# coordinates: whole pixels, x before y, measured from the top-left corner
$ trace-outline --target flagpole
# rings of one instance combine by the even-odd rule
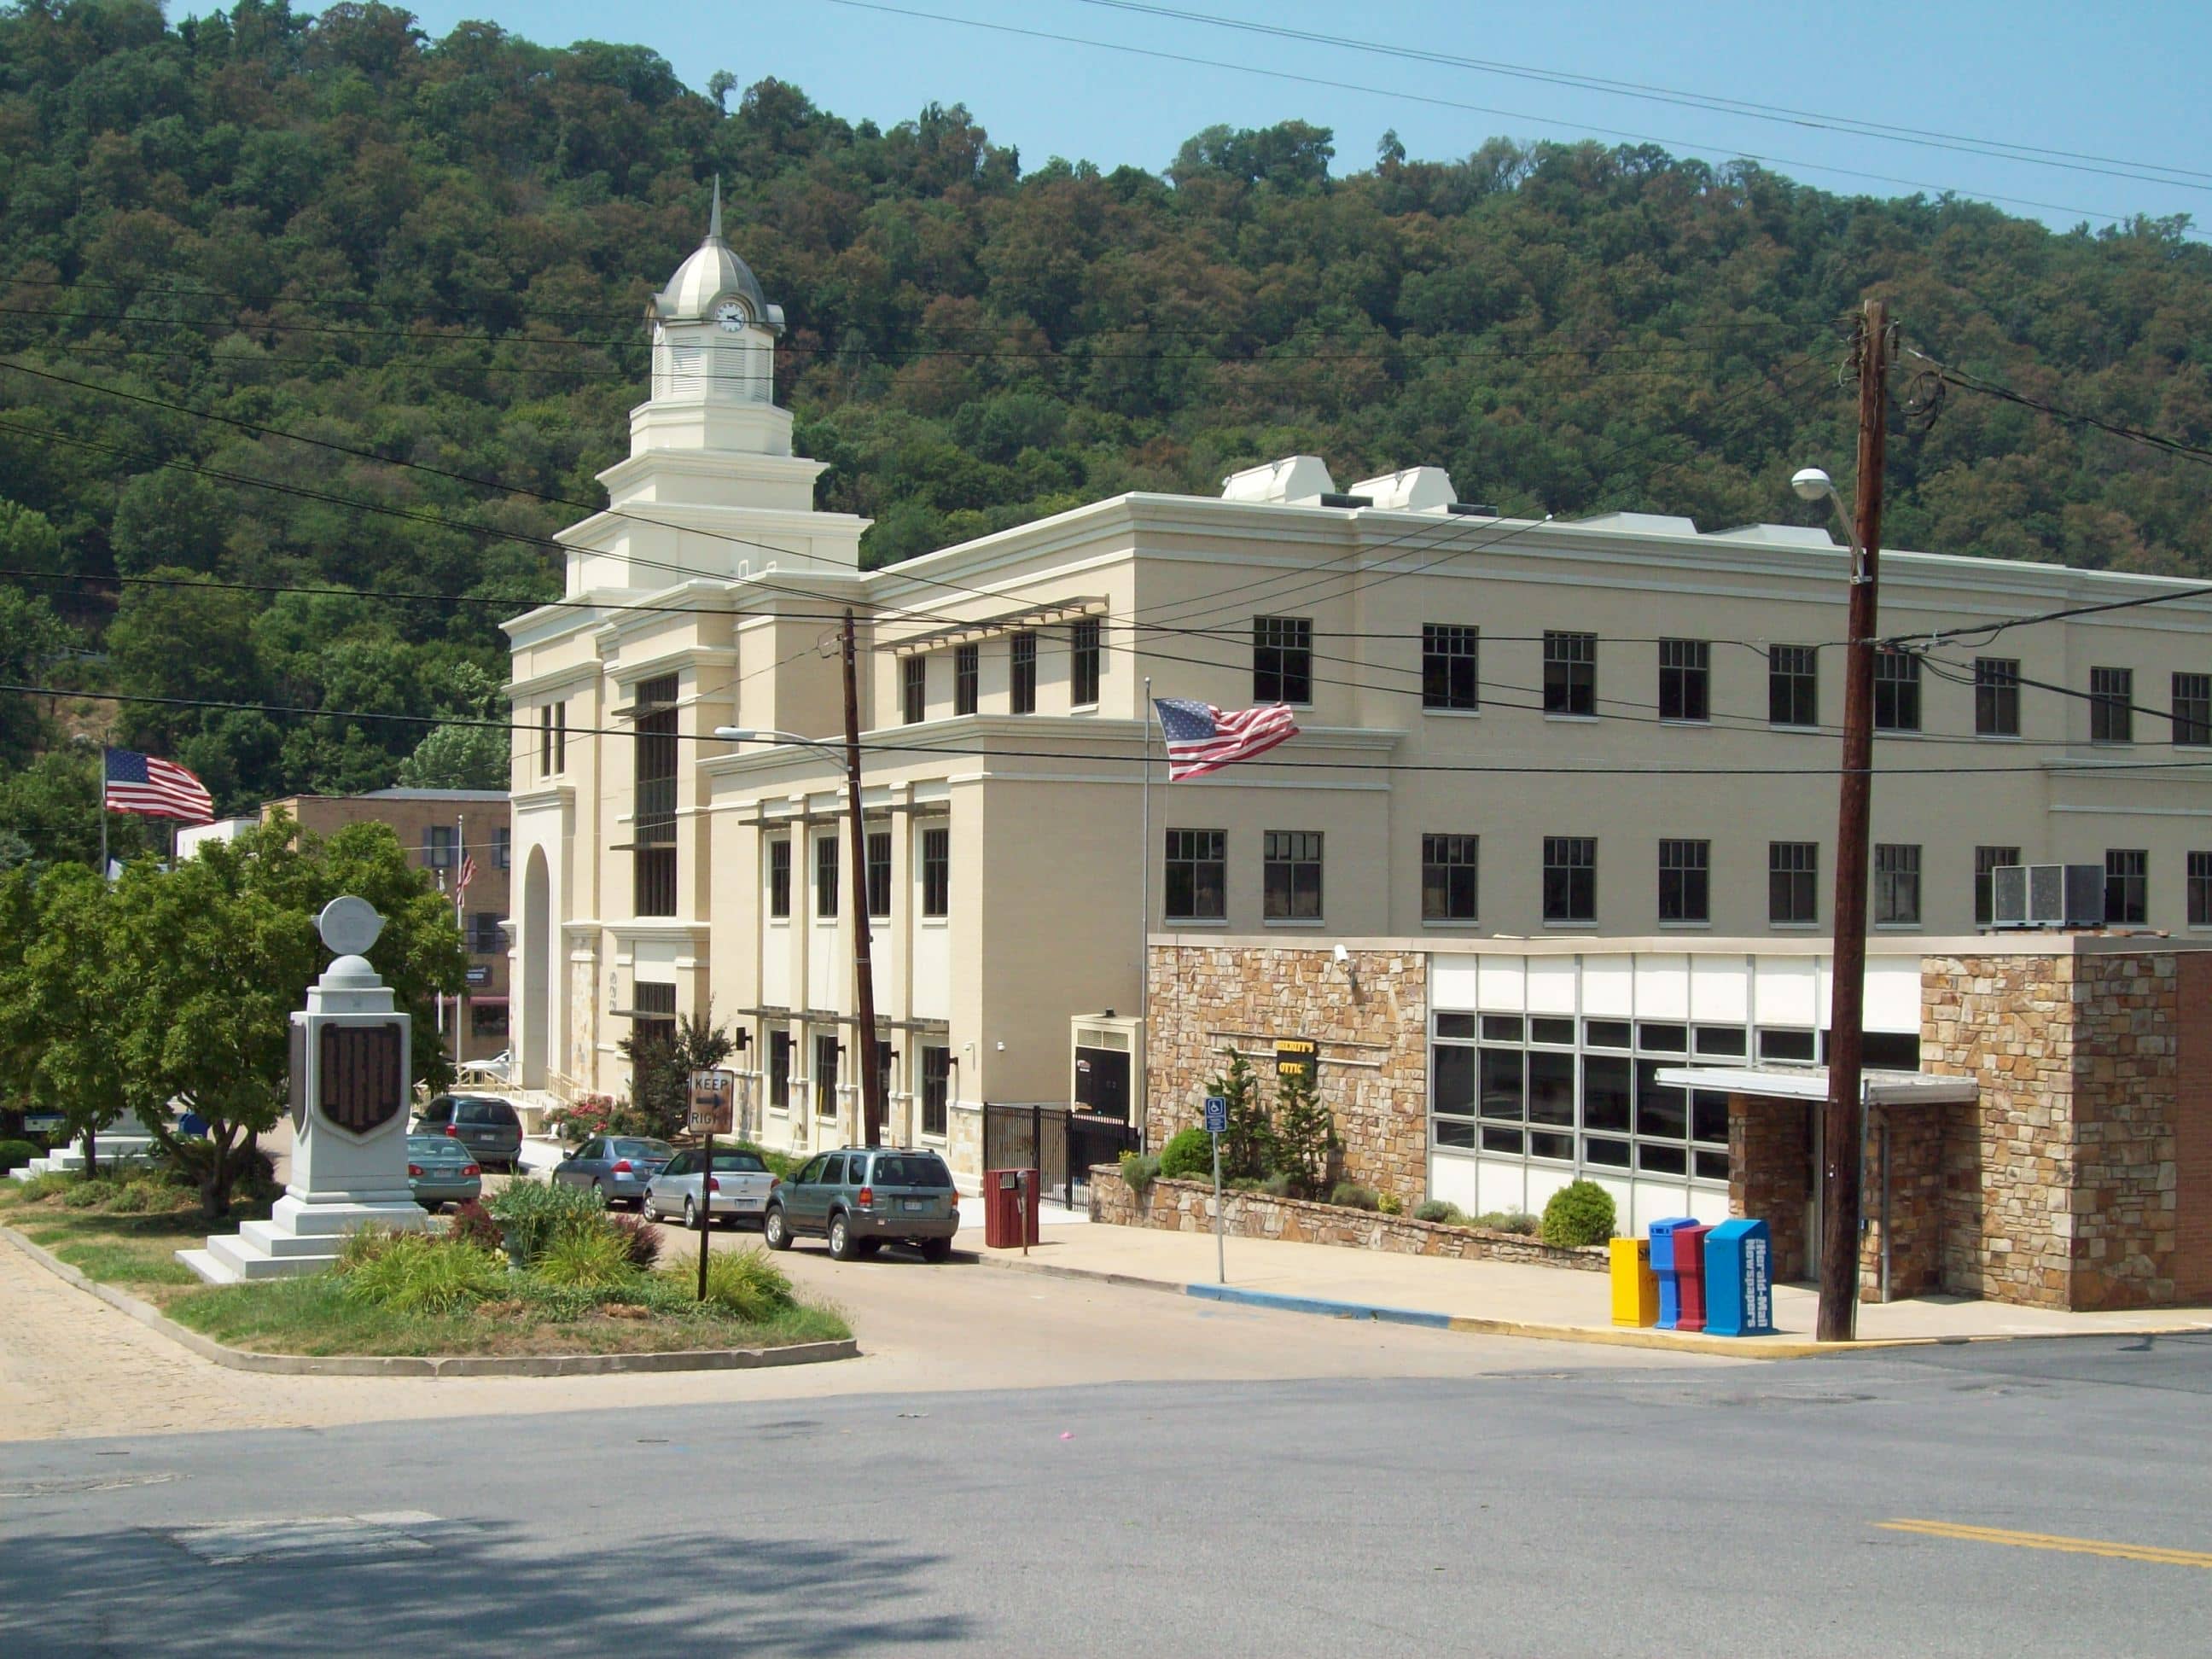
[[[103,884],[107,880],[109,866],[107,796],[107,748],[103,744],[100,757],[100,846],[99,872]]]
[[[1148,1131],[1149,1009],[1150,832],[1151,749],[1154,713],[1152,697],[1152,678],[1144,678],[1144,700],[1141,713],[1145,730],[1140,818],[1140,911],[1139,971],[1139,1049],[1135,1091],[1135,1119],[1139,1153],[1146,1150]]]
[[[466,872],[468,857],[465,837],[465,818],[464,814],[456,813],[456,885],[454,897],[457,930],[463,933],[465,949],[466,939],[465,912],[466,882],[461,878]],[[466,972],[465,966],[463,988],[455,994],[453,1038],[453,1058],[457,1074],[463,1054],[466,1022]]]

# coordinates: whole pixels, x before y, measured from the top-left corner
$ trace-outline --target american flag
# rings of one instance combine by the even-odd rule
[[[477,868],[473,855],[465,850],[454,884],[453,890],[457,903],[476,877]]]
[[[135,751],[106,749],[104,752],[103,806],[107,810],[152,817],[172,817],[192,824],[214,821],[212,797],[198,778],[190,770],[173,763]]]
[[[1226,713],[1210,705],[1186,700],[1161,698],[1153,700],[1170,756],[1170,781],[1200,776],[1264,752],[1297,734],[1289,708],[1278,703]]]

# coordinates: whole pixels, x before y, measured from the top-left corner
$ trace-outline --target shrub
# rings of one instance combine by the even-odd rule
[[[1315,1197],[1322,1193],[1338,1144],[1331,1112],[1319,1099],[1313,1082],[1301,1073],[1291,1073],[1280,1080],[1272,1134],[1277,1169],[1290,1175],[1294,1190]]]
[[[42,1155],[41,1148],[28,1139],[0,1139],[0,1173],[9,1172],[24,1166]]]
[[[628,1240],[613,1226],[604,1222],[596,1226],[568,1225],[558,1231],[531,1261],[530,1272],[541,1281],[553,1285],[589,1289],[611,1288],[635,1277],[640,1270],[633,1261]]]
[[[662,1237],[658,1229],[636,1215],[609,1215],[605,1224],[623,1243],[629,1260],[633,1267],[641,1272],[650,1271],[657,1263],[661,1249]]]
[[[1372,1188],[1349,1181],[1338,1182],[1331,1192],[1329,1202],[1338,1206],[1353,1208],[1370,1212],[1377,1211],[1379,1206],[1378,1195]]]
[[[1492,1231],[1530,1237],[1539,1235],[1541,1224],[1536,1217],[1522,1211],[1484,1212],[1469,1219],[1468,1224]]]
[[[1414,1218],[1421,1221],[1449,1224],[1464,1224],[1466,1218],[1464,1213],[1456,1204],[1437,1199],[1428,1199],[1418,1205],[1413,1212]]]
[[[64,1172],[51,1171],[33,1177],[30,1181],[18,1184],[16,1195],[25,1202],[34,1202],[67,1193],[77,1185],[76,1176]]]
[[[1226,1050],[1228,1068],[1208,1081],[1207,1092],[1224,1097],[1227,1103],[1227,1122],[1220,1149],[1224,1179],[1258,1178],[1273,1164],[1275,1154],[1272,1128],[1253,1069],[1245,1057],[1232,1048]]]
[[[1119,1161],[1120,1176],[1133,1193],[1140,1195],[1146,1191],[1160,1173],[1161,1159],[1158,1157],[1132,1152],[1123,1152]]]
[[[1540,1228],[1544,1243],[1561,1248],[1599,1243],[1613,1237],[1616,1218],[1614,1201],[1602,1188],[1592,1182],[1578,1179],[1554,1193],[1546,1206]]]
[[[112,1199],[120,1189],[117,1182],[103,1177],[78,1179],[62,1191],[61,1199],[64,1206],[71,1209],[90,1209],[105,1204]]]
[[[1405,1206],[1402,1200],[1394,1193],[1384,1192],[1379,1194],[1377,1206],[1380,1212],[1387,1216],[1401,1216],[1405,1212]]]
[[[1278,1170],[1272,1173],[1256,1184],[1256,1189],[1267,1196],[1277,1198],[1288,1198],[1297,1195],[1297,1179],[1290,1171]]]
[[[1210,1179],[1212,1168],[1212,1137],[1202,1128],[1194,1126],[1178,1132],[1166,1144],[1159,1155],[1158,1174],[1164,1179]]]
[[[495,1251],[504,1249],[504,1231],[479,1200],[471,1200],[455,1206],[450,1214],[446,1237]]]
[[[175,1189],[143,1179],[135,1179],[123,1185],[105,1207],[110,1213],[137,1214],[175,1208],[180,1196]]]
[[[522,1266],[530,1267],[558,1235],[570,1227],[599,1224],[605,1214],[603,1196],[594,1188],[515,1179],[486,1205],[487,1213],[509,1234]]]
[[[508,1276],[504,1261],[497,1255],[473,1245],[422,1233],[393,1233],[364,1245],[349,1267],[345,1255],[355,1254],[351,1239],[339,1266],[347,1295],[391,1312],[434,1314],[457,1313],[508,1292]]]
[[[750,1322],[764,1322],[790,1310],[795,1303],[790,1279],[760,1248],[749,1249],[714,1251],[709,1256],[706,1300],[725,1313]],[[696,1294],[696,1268],[688,1267],[665,1269],[655,1276],[656,1282],[686,1293],[687,1300]]]

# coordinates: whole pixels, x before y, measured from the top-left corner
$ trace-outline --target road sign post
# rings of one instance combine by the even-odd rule
[[[1204,1127],[1212,1141],[1214,1199],[1214,1229],[1217,1244],[1217,1282],[1225,1285],[1225,1254],[1221,1169],[1221,1137],[1227,1127],[1228,1101],[1224,1095],[1208,1095],[1204,1099]]]

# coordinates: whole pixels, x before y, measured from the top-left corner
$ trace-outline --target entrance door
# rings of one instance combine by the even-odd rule
[[[1127,1052],[1087,1047],[1078,1047],[1075,1052],[1076,1062],[1075,1085],[1076,1103],[1093,1115],[1127,1121],[1130,1110],[1130,1055]]]

